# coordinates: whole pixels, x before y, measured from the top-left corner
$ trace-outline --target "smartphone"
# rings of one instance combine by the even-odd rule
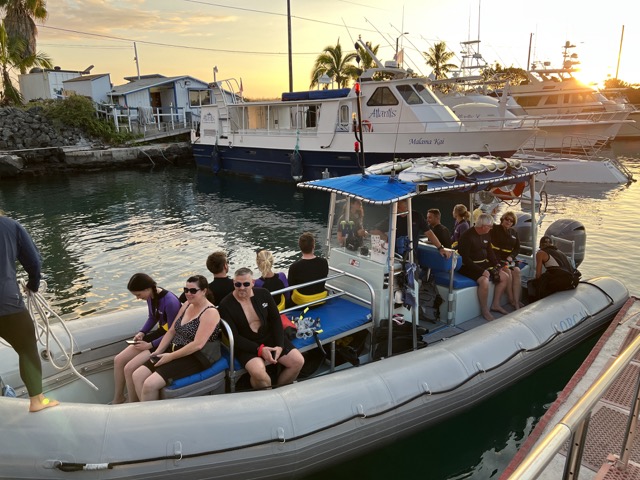
[[[149,361],[153,364],[155,364],[159,359],[159,357],[155,356],[151,356],[149,359]]]
[[[126,340],[126,344],[127,343],[131,345],[134,345],[138,343],[138,340]]]

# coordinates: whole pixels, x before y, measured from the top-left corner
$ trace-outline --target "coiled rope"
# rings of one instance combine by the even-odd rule
[[[26,305],[30,315],[33,320],[36,333],[36,338],[39,344],[45,348],[52,366],[57,370],[64,370],[69,369],[83,381],[96,391],[99,390],[97,386],[77,371],[72,362],[74,349],[74,339],[72,334],[63,320],[51,307],[47,301],[40,292],[46,291],[47,284],[42,280],[39,292],[33,292],[27,288],[24,280],[20,280],[20,284],[26,296]],[[68,338],[68,351],[50,326],[50,317],[55,317],[63,328]],[[51,340],[55,341],[66,361],[62,365],[58,365],[49,348]]]

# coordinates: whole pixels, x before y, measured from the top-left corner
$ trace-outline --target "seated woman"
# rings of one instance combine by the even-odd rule
[[[138,299],[146,300],[149,313],[148,319],[141,329],[133,338],[135,343],[127,347],[114,358],[114,381],[115,389],[112,403],[117,404],[125,402],[124,388],[127,387],[128,402],[138,401],[132,379],[133,372],[148,360],[159,344],[163,336],[169,330],[182,304],[173,293],[159,287],[149,275],[142,273],[136,273],[130,279],[127,286],[128,290]],[[151,330],[156,324],[158,329]]]
[[[516,223],[517,219],[514,211],[507,211],[500,217],[500,223],[493,226],[491,232],[491,245],[498,260],[502,262],[505,267],[504,269],[508,276],[508,281],[506,290],[509,301],[514,308],[517,309],[524,305],[520,304],[521,287],[521,274],[520,269],[515,263],[515,261],[520,249],[520,244],[517,232],[513,227]]]
[[[256,261],[258,268],[262,275],[261,277],[255,280],[255,287],[264,288],[271,292],[283,289],[289,286],[287,278],[283,272],[275,273],[272,271],[274,260],[273,256],[271,252],[263,249],[257,253]],[[285,307],[290,295],[287,293],[274,296],[274,300],[276,303],[279,311],[282,311]]]
[[[162,339],[153,356],[133,373],[133,381],[137,394],[141,401],[155,400],[159,399],[160,390],[167,385],[174,379],[185,377],[206,369],[196,354],[204,347],[206,343],[218,340],[220,335],[220,315],[208,296],[212,297],[209,292],[207,279],[203,276],[197,275],[188,278],[184,291],[187,297],[187,301],[180,310],[176,319],[169,330]]]
[[[298,244],[303,256],[290,266],[288,276],[289,284],[292,286],[326,278],[329,272],[328,261],[324,258],[315,256],[314,252],[315,248],[315,238],[311,232],[305,232],[300,235]],[[293,291],[291,297],[292,302],[299,305],[326,297],[325,281],[302,287]]]
[[[465,205],[461,204],[456,204],[453,210],[453,217],[455,221],[453,234],[451,236],[451,247],[455,249],[457,248],[459,240],[461,236],[466,230],[470,228],[470,214]]]

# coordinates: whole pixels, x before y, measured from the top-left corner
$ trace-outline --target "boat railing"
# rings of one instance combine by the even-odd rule
[[[629,345],[598,378],[561,420],[543,437],[508,478],[510,480],[532,480],[538,478],[554,458],[568,442],[569,447],[566,457],[563,479],[578,478],[584,448],[591,415],[601,398],[624,371],[640,350],[640,334]],[[630,459],[631,450],[630,446],[634,440],[640,407],[640,376],[636,381],[634,400],[618,459],[615,465],[619,471],[623,472],[626,468]]]
[[[291,286],[272,292],[273,296],[290,292],[296,289],[302,288],[320,283],[325,282],[327,289],[330,293],[324,298],[299,305],[292,306],[281,311],[280,313],[288,313],[326,302],[332,298],[346,296],[371,308],[372,318],[377,318],[376,303],[375,299],[376,297],[375,292],[371,284],[362,278],[345,271],[337,269],[333,267],[329,267],[330,271],[335,273],[324,278],[304,283]],[[370,295],[370,299],[363,298],[329,283],[330,281],[342,277],[346,277],[363,283],[368,290]]]

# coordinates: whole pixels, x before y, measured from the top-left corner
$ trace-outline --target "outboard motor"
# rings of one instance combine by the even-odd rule
[[[586,241],[586,231],[584,225],[579,221],[571,219],[559,219],[552,223],[546,230],[544,235],[558,237],[570,241],[574,241],[574,260],[576,269],[581,264],[585,257]],[[571,258],[571,248],[561,243],[556,245],[558,249]]]
[[[521,246],[526,247],[530,252],[533,247],[531,239],[531,214],[524,212],[517,212],[516,215],[517,219],[516,224],[512,227],[516,230]]]

